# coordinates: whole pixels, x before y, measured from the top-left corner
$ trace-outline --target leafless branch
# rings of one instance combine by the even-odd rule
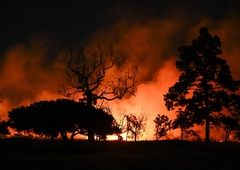
[[[102,86],[107,72],[114,67],[115,64],[117,64],[121,55],[119,52],[115,52],[112,45],[98,45],[93,47],[83,50],[77,53],[70,48],[67,50],[65,58],[66,58],[67,64],[66,80],[71,90],[64,87],[62,91],[65,96],[70,96],[78,93],[82,93],[82,100],[92,105],[94,103],[99,99],[104,100],[108,100],[121,99],[125,94],[129,94],[134,95],[135,93],[136,78],[138,71],[137,66],[134,66],[125,72],[113,78],[113,80],[109,81],[106,86]]]

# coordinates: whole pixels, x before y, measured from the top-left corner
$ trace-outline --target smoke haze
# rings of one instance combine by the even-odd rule
[[[127,2],[112,2],[102,11],[95,15],[95,19],[98,26],[91,30],[91,32],[81,32],[84,36],[79,34],[74,26],[72,29],[77,32],[74,41],[75,45],[105,41],[113,43],[115,49],[119,49],[122,53],[124,66],[120,68],[127,68],[133,63],[139,66],[137,90],[136,96],[132,96],[119,101],[114,101],[110,103],[113,113],[116,119],[121,112],[137,114],[141,114],[142,110],[147,110],[148,115],[148,128],[146,134],[142,139],[153,139],[154,127],[153,121],[157,114],[163,114],[168,115],[171,119],[175,118],[175,114],[168,111],[165,107],[162,95],[167,93],[169,87],[173,85],[178,79],[179,73],[175,66],[175,62],[178,56],[177,47],[188,44],[199,35],[199,30],[202,26],[207,27],[212,35],[217,35],[221,38],[223,55],[221,57],[227,60],[233,75],[234,79],[240,79],[240,71],[239,67],[240,59],[240,53],[239,49],[240,43],[240,18],[239,12],[235,7],[238,1],[232,1],[228,3],[224,1],[196,1],[192,2],[181,0],[183,1],[162,1],[162,4],[156,4],[156,1],[149,1],[150,4],[133,2],[126,6]],[[1,101],[0,106],[0,114],[6,118],[7,113],[11,108],[37,101],[55,99],[61,97],[58,92],[58,86],[64,82],[65,72],[65,66],[62,46],[64,38],[68,35],[72,39],[72,35],[67,34],[59,38],[51,38],[52,34],[46,33],[34,34],[29,35],[28,40],[21,43],[12,43],[4,52],[1,59],[0,78],[0,97]],[[79,21],[75,18],[74,23]],[[83,21],[79,20],[81,26]],[[58,37],[58,32],[54,37]],[[65,29],[72,30],[69,27]]]
[[[1,109],[2,113],[6,113],[9,109],[23,105],[29,104],[32,102],[41,100],[54,99],[59,96],[58,92],[58,87],[64,77],[63,76],[64,71],[63,67],[63,62],[60,61],[60,57],[56,56],[53,58],[49,58],[51,51],[48,40],[47,36],[43,35],[39,35],[31,38],[28,44],[18,44],[13,47],[9,48],[1,62],[0,76],[1,82],[0,86],[1,104]]]

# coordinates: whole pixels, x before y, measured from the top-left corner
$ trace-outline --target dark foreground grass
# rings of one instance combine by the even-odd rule
[[[204,143],[200,143],[174,140],[168,141],[158,141],[122,142],[96,142],[93,144],[86,141],[75,141],[72,148],[71,148],[61,141],[40,140],[24,139],[0,139],[0,166],[6,169],[69,169],[73,170],[78,169],[140,169],[175,169],[204,170],[208,169],[215,170],[223,170],[240,169],[240,143],[211,143],[209,149],[206,148]]]

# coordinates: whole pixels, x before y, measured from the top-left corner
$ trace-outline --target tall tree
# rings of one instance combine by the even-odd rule
[[[110,80],[106,79],[106,75],[113,70],[118,67],[120,67],[121,53],[115,51],[112,45],[101,44],[101,45],[92,46],[84,49],[79,52],[74,51],[71,47],[68,48],[66,53],[67,67],[68,65],[66,77],[68,84],[61,89],[61,93],[68,97],[72,97],[73,95],[83,102],[88,106],[94,106],[97,104],[97,100],[110,100],[121,99],[124,95],[129,94],[134,95],[135,93],[136,75],[137,77],[138,67],[134,66],[122,74],[116,75]],[[94,135],[90,128],[88,131],[88,136],[89,140],[94,140]]]
[[[176,62],[176,66],[181,73],[178,81],[171,87],[169,89],[168,93],[164,95],[165,104],[167,108],[172,110],[176,109],[181,110],[188,114],[190,119],[193,124],[205,124],[205,139],[206,143],[210,143],[210,123],[214,118],[214,113],[216,114],[221,111],[226,104],[227,103],[226,99],[229,93],[237,91],[240,85],[239,81],[233,80],[229,67],[224,59],[217,57],[222,53],[221,49],[221,44],[220,40],[218,36],[213,36],[209,33],[207,28],[204,27],[199,30],[200,36],[192,41],[191,45],[182,46],[178,48],[180,53],[179,58]]]

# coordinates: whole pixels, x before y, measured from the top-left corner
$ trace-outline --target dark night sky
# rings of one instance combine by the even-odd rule
[[[203,1],[195,0],[171,0],[167,1],[159,0],[149,0],[145,1],[129,0],[118,1],[112,0],[104,1],[90,0],[86,1],[78,0],[40,0],[9,0],[1,5],[0,15],[1,23],[0,42],[1,46],[0,53],[4,52],[9,45],[25,42],[33,35],[39,33],[46,33],[54,39],[61,41],[69,40],[72,41],[80,41],[86,39],[101,28],[107,28],[109,27],[123,17],[137,18],[143,22],[149,18],[157,18],[166,17],[177,10],[181,9],[181,12],[185,13],[185,16],[187,20],[197,21],[200,17],[206,16],[216,18],[225,18],[234,13],[239,13],[238,10],[240,2],[237,0],[201,0]]]

